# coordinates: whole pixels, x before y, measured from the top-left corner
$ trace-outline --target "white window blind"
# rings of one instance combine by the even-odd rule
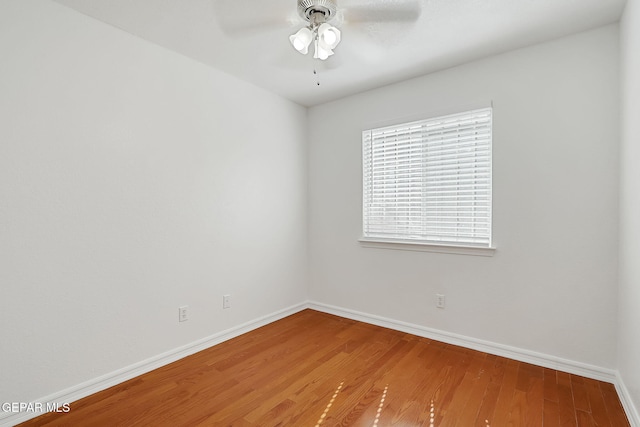
[[[461,246],[491,247],[492,169],[492,108],[485,108],[466,112],[364,131],[363,136],[363,232],[366,239]]]

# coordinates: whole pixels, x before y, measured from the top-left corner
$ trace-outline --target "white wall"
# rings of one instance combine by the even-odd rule
[[[0,326],[0,401],[31,401],[297,303],[307,298],[306,253],[308,231],[312,300],[605,367],[615,367],[616,331],[620,336],[618,365],[637,405],[640,401],[639,341],[633,325],[640,325],[638,248],[638,171],[629,166],[638,159],[638,124],[625,120],[623,144],[620,328],[616,328],[617,303],[618,27],[611,26],[473,63],[312,108],[307,118],[305,109],[238,80],[45,0],[0,1]],[[357,242],[361,225],[360,130],[390,119],[409,118],[491,100],[494,104],[494,239],[498,250],[493,258],[361,248]],[[638,55],[638,3],[628,6],[623,26],[624,82],[626,96],[622,111],[626,118],[639,111]],[[191,320],[177,323],[177,306],[189,304]],[[434,308],[434,293],[447,294],[447,309]],[[233,294],[233,309],[221,310],[221,294]]]
[[[0,326],[0,402],[31,401],[306,300],[306,109],[243,82],[46,0],[0,1]],[[184,324],[177,321],[179,305],[189,305],[191,319]],[[222,311],[222,294],[232,294],[233,308]]]
[[[614,25],[493,57],[312,108],[309,113],[309,223],[311,300],[350,309],[606,368],[615,367],[617,298],[618,138],[618,27]],[[493,100],[494,112],[494,238],[497,251],[493,257],[486,257],[362,248],[357,241],[361,234],[361,130],[394,119],[412,118]],[[443,310],[434,308],[436,292],[447,296],[447,307]]]
[[[622,78],[621,83],[622,105],[621,163],[620,244],[620,313],[619,326],[618,369],[636,408],[640,409],[640,251],[640,167],[640,70],[640,5],[637,0],[628,0],[621,24],[621,36]]]

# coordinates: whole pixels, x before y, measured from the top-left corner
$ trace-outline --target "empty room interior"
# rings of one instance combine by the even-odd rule
[[[640,426],[640,2],[636,0],[532,1],[524,0],[281,0],[266,2],[251,0],[0,0],[0,425],[391,426]]]

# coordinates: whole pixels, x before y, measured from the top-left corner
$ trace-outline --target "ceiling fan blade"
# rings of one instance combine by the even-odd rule
[[[377,4],[374,2],[359,4],[350,4],[342,12],[342,19],[347,23],[374,23],[397,22],[416,22],[422,13],[422,3],[418,0],[395,0]]]
[[[242,36],[252,36],[262,32],[281,30],[292,26],[301,20],[296,13],[295,4],[292,6],[291,1],[287,0],[270,0],[267,8],[263,0],[213,0],[213,9],[215,18],[221,30],[226,34],[233,37]]]

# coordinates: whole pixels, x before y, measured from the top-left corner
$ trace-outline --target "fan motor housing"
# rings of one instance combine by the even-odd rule
[[[337,5],[335,0],[298,0],[298,11],[301,17],[307,21],[311,21],[312,17],[315,13],[323,13],[326,22],[335,16],[337,9]]]

